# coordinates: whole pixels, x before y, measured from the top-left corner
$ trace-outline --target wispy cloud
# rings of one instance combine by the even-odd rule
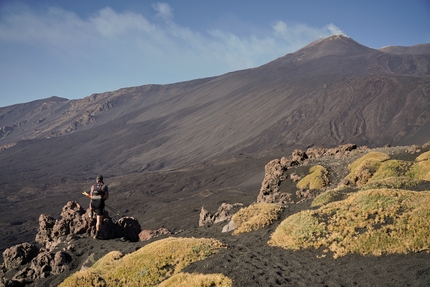
[[[110,69],[110,73],[107,77],[116,77],[117,81],[127,78],[128,83],[118,82],[117,87],[150,83],[168,83],[216,75],[235,70],[258,66],[302,47],[315,39],[332,35],[341,32],[333,23],[322,27],[311,27],[304,24],[288,26],[280,20],[272,27],[262,27],[270,32],[266,36],[248,35],[237,35],[224,30],[198,31],[191,28],[182,26],[174,21],[174,10],[168,3],[157,3],[152,6],[156,17],[152,19],[145,18],[142,14],[129,11],[119,12],[107,7],[95,12],[87,17],[80,16],[73,12],[51,7],[41,11],[25,6],[14,7],[4,6],[0,11],[0,45],[4,47],[20,45],[27,48],[35,48],[54,60],[67,65],[88,69],[95,73],[104,73]]]

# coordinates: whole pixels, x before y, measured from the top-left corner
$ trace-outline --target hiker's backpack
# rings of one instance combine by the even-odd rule
[[[103,185],[97,184],[95,186],[94,184],[93,195],[94,196],[101,196],[103,198],[105,196],[105,192],[103,188]]]

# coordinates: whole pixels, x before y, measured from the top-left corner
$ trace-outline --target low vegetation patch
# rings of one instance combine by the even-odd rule
[[[275,221],[279,219],[282,208],[280,205],[267,203],[257,203],[249,206],[245,208],[242,208],[236,213],[232,216],[232,219],[236,227],[237,228],[233,231],[233,235],[254,231],[264,227],[271,224]]]
[[[303,189],[318,190],[323,189],[329,183],[328,172],[324,167],[320,165],[316,165],[316,166],[311,167],[309,171],[309,174],[302,179],[297,183],[297,188],[300,189],[305,190]]]
[[[159,287],[190,287],[194,286],[203,287],[232,287],[232,280],[222,274],[195,274],[183,273],[179,273],[174,275],[160,284]]]
[[[366,186],[361,188],[366,189],[388,188],[394,189],[411,189],[416,187],[419,185],[424,183],[424,181],[419,179],[411,178],[406,176],[402,176],[400,177],[391,177],[378,180],[372,180],[365,185]]]
[[[353,184],[360,186],[366,184],[372,177],[376,172],[380,166],[382,162],[383,162],[389,159],[389,157],[387,154],[379,152],[370,152],[355,161],[348,167],[350,172],[345,178],[345,180]]]
[[[389,178],[398,177],[404,176],[412,165],[412,162],[397,160],[388,160],[383,162],[382,162],[372,177],[369,181],[369,183]]]
[[[350,253],[358,253],[364,255],[375,255],[426,251],[430,251],[430,191],[420,192],[390,189],[370,189],[351,194],[346,200],[333,202],[323,206],[316,210],[306,210],[293,215],[284,220],[272,235],[268,245],[294,250],[302,248],[324,248],[332,251],[335,258]]]
[[[407,174],[407,176],[418,179],[430,181],[430,151],[424,153],[417,157],[414,163]]]
[[[316,197],[313,201],[311,205],[312,207],[324,205],[328,203],[332,202],[336,200],[342,195],[339,189],[332,189],[334,190],[329,190],[322,193]]]
[[[99,260],[91,267],[84,271],[79,271],[68,278],[59,286],[64,287],[77,286],[154,286],[175,274],[193,262],[204,259],[219,251],[224,246],[218,240],[201,238],[167,238],[147,245],[132,253],[123,256],[120,252],[114,251],[109,253]]]

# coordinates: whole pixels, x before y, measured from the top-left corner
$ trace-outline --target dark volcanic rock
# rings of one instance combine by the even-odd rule
[[[15,286],[12,284],[23,284],[30,283],[36,279],[46,278],[51,275],[60,274],[69,268],[71,261],[71,256],[67,251],[73,249],[72,239],[77,236],[89,236],[94,234],[95,226],[95,219],[89,216],[89,214],[77,201],[69,201],[63,208],[61,214],[61,218],[57,220],[50,216],[42,214],[39,218],[39,228],[36,238],[36,242],[43,246],[40,250],[34,245],[29,243],[23,243],[7,249],[3,252],[4,263],[2,269],[3,273],[11,272],[14,267],[17,271],[11,280],[3,280],[3,285],[8,286]],[[105,239],[120,238],[131,241],[138,241],[141,230],[141,226],[135,218],[129,217],[122,217],[117,222],[113,222],[106,212],[101,231],[101,236]]]
[[[119,228],[119,232],[118,237],[122,237],[126,240],[133,241],[138,241],[139,239],[139,235],[141,231],[141,227],[139,223],[135,218],[131,217],[122,217],[115,223],[117,224]]]
[[[280,159],[276,159],[269,162],[265,167],[265,175],[257,198],[257,202],[278,203],[282,203],[284,204],[293,202],[291,193],[284,193],[280,192],[280,184],[287,179],[296,182],[300,179],[296,174],[290,174],[289,178],[287,178],[286,171],[292,166],[300,165],[308,159],[313,159],[325,156],[334,156],[337,158],[344,156],[357,148],[357,144],[346,144],[333,148],[310,148],[305,152],[301,150],[294,150],[290,159],[284,157]],[[309,198],[315,196],[315,193],[307,190],[298,190],[295,195],[295,197],[303,199]]]
[[[19,244],[11,247],[7,249],[3,252],[4,264],[7,269],[14,268],[27,263],[31,261],[38,253],[38,248],[34,245],[30,243],[24,242],[26,243]]]

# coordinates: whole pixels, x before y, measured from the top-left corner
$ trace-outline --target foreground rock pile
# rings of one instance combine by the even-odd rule
[[[45,278],[51,275],[59,274],[65,271],[71,263],[71,254],[74,249],[73,239],[79,237],[89,237],[94,235],[95,231],[95,218],[90,217],[88,210],[85,210],[77,201],[70,201],[63,207],[60,219],[56,219],[51,216],[42,213],[39,218],[39,228],[35,240],[35,244],[26,242],[10,247],[3,252],[4,263],[0,267],[0,274],[2,278],[0,281],[0,286],[23,286],[28,283],[32,283],[36,279]],[[106,212],[100,234],[103,239],[109,239],[120,238],[125,241],[144,241],[165,234],[171,234],[167,229],[153,231],[149,230],[141,230],[141,226],[135,218],[131,217],[122,217],[114,223]],[[8,281],[5,277],[12,278]]]

